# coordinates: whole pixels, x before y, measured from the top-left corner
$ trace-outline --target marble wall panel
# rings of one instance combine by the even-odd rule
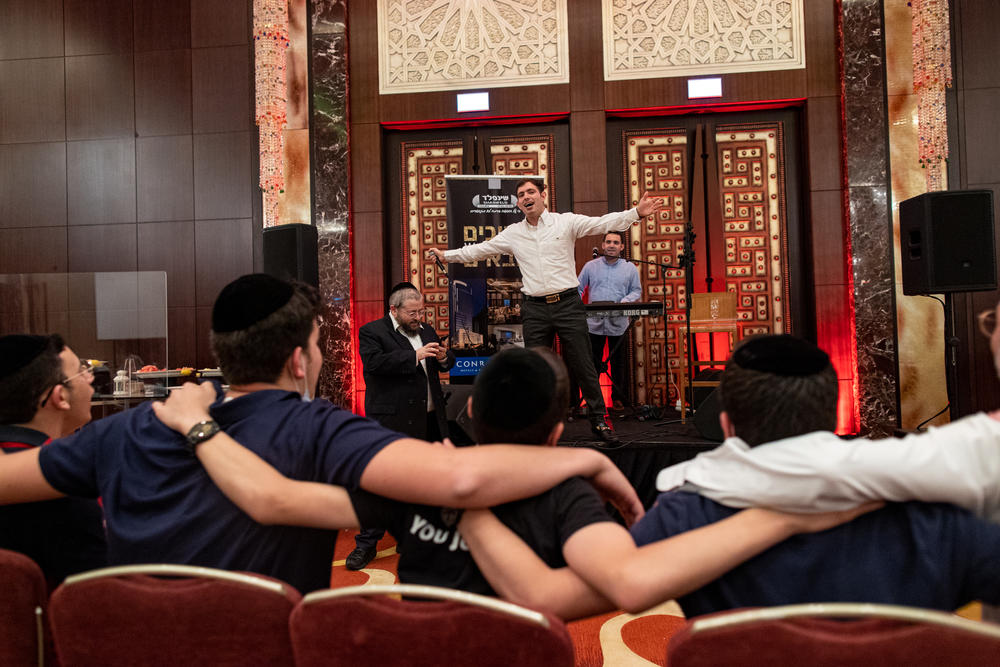
[[[313,221],[318,230],[320,285],[324,306],[324,324],[320,342],[325,361],[319,384],[319,394],[344,407],[352,408],[355,400],[353,381],[354,349],[351,320],[350,230],[348,225],[347,80],[346,0],[313,0],[310,4],[312,33],[309,48],[312,67],[312,110],[310,120],[312,145]]]
[[[888,134],[886,118],[885,50],[882,5],[881,0],[843,0],[841,7],[842,17],[845,138],[848,170],[849,232],[851,238],[859,389],[859,418],[862,434],[881,435],[890,433],[896,424],[898,411],[897,395],[894,284],[891,260],[892,243],[888,198]]]
[[[926,191],[925,170],[921,169],[918,159],[919,137],[916,96],[913,89],[912,44],[912,12],[906,2],[885,2],[884,8],[890,173],[893,226],[894,264],[900,407],[900,423],[903,428],[913,429],[939,411],[948,403],[945,378],[943,308],[939,301],[925,296],[907,296],[902,294],[898,213],[899,203]],[[939,425],[950,420],[947,411],[929,423]]]

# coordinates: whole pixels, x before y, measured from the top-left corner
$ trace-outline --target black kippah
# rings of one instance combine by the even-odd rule
[[[240,277],[224,287],[215,302],[212,313],[212,330],[217,333],[226,333],[245,329],[262,320],[288,303],[294,292],[293,286],[287,282],[266,274],[248,274]]]
[[[748,339],[735,349],[730,361],[744,369],[770,373],[783,376],[803,376],[816,374],[826,369],[830,364],[829,356],[812,343],[790,335],[765,335]]]
[[[50,336],[14,334],[0,337],[0,378],[4,378],[15,373],[29,364],[45,351],[49,344]]]
[[[535,424],[548,409],[551,404],[555,388],[555,374],[543,357],[532,350],[518,347],[511,347],[495,355],[478,375],[475,384],[486,383],[489,387],[489,393],[494,396],[504,396],[505,400],[479,405],[473,399],[473,409],[484,422],[495,427],[504,426],[512,431]]]

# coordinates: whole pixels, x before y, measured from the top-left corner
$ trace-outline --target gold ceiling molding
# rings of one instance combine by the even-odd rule
[[[756,71],[805,68],[803,9],[802,0],[603,0],[605,80],[687,76]]]
[[[566,0],[382,0],[378,0],[379,81],[380,93],[385,94],[568,83],[569,79]]]

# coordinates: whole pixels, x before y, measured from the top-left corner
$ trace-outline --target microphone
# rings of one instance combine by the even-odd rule
[[[600,256],[601,254],[599,251],[598,247],[593,247],[592,252],[592,257],[596,259],[596,258]]]
[[[434,256],[434,260],[439,269],[444,273],[447,274],[447,268],[436,254]]]

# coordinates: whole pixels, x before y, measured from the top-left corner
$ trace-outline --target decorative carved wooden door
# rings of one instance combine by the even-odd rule
[[[797,183],[797,114],[788,110],[770,113],[773,118],[764,119],[758,114],[620,120],[609,122],[609,155],[622,155],[619,182],[612,190],[627,207],[635,204],[643,191],[665,198],[666,205],[655,218],[649,218],[633,229],[628,242],[629,256],[674,266],[684,250],[685,225],[691,220],[695,234],[693,278],[695,292],[728,291],[737,295],[739,337],[763,333],[794,332],[809,335],[812,318],[803,318],[803,300],[809,300],[807,261]],[[672,268],[663,273],[655,266],[639,265],[643,281],[643,300],[665,301],[665,317],[638,319],[633,328],[634,401],[641,404],[663,405],[676,400],[676,376],[685,351],[685,268]],[[705,349],[699,356],[711,358]]]

